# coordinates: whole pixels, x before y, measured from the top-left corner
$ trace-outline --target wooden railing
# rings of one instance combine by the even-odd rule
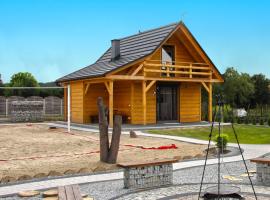
[[[212,71],[209,65],[205,63],[201,63],[181,62],[164,62],[160,60],[149,60],[144,62],[143,70],[145,78],[146,77],[153,77],[174,78],[191,78],[189,79],[196,78],[207,78],[211,79],[212,75]]]

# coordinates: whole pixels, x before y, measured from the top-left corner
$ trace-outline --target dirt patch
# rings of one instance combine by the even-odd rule
[[[12,182],[18,180],[24,180],[34,178],[39,178],[49,176],[57,176],[110,170],[118,168],[115,165],[111,165],[99,162],[99,134],[80,131],[73,131],[67,134],[66,129],[51,129],[46,125],[33,125],[21,124],[19,125],[4,125],[0,126],[0,178],[1,182]],[[148,137],[129,138],[129,135],[121,135],[121,141],[118,162],[141,161],[150,161],[160,159],[177,157],[179,159],[186,157],[197,157],[202,154],[206,146],[174,141],[173,140]],[[174,143],[178,149],[155,150],[153,149],[144,149],[137,147],[130,147],[133,146],[153,147],[168,146]]]

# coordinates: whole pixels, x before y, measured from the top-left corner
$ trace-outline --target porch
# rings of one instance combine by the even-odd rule
[[[212,121],[212,82],[215,82],[212,78],[212,71],[208,64],[203,63],[181,62],[165,63],[158,60],[147,60],[138,65],[132,67],[118,73],[112,75],[108,75],[102,78],[88,80],[83,82],[83,123],[96,123],[97,119],[96,99],[100,96],[103,97],[105,103],[108,107],[109,111],[109,119],[110,125],[112,128],[113,117],[116,113],[124,116],[125,122],[132,124],[142,124],[144,125],[158,123],[159,120],[170,120],[180,122],[196,122],[201,121],[201,87],[205,88],[209,95],[209,112],[208,110],[209,121]],[[160,85],[167,86],[167,92],[172,84],[175,89],[173,96],[168,98],[172,100],[167,107],[160,104],[159,91]],[[168,109],[172,111],[169,114],[175,116],[170,118],[162,118],[161,115],[168,115]]]

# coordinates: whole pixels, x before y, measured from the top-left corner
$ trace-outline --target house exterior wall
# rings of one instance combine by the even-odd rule
[[[199,83],[181,83],[179,89],[180,87],[179,96],[179,101],[180,105],[179,108],[180,118],[180,122],[196,122],[201,121],[201,84]]]
[[[84,93],[83,82],[81,81],[77,81],[79,82],[73,82],[70,84],[71,96],[71,121],[77,123],[83,123],[84,121]]]
[[[98,116],[97,101],[97,97],[103,97],[104,103],[107,107],[109,102],[109,95],[104,83],[100,83],[90,84],[90,86],[87,93],[85,95],[85,83],[82,81],[76,81],[71,83],[71,118],[72,122],[81,123],[91,123],[90,116]],[[113,92],[113,106],[114,114],[119,114],[127,116],[131,124],[143,124],[142,85],[142,81],[123,80],[121,81],[114,81]],[[185,82],[179,82],[178,101],[178,120],[181,122],[196,122],[201,120],[201,83]],[[197,53],[190,47],[186,43],[184,38],[180,40],[180,35],[173,34],[163,45],[173,45],[175,48],[175,62],[202,62]],[[146,124],[153,124],[157,122],[156,109],[156,84],[154,84],[148,91],[146,95]],[[137,63],[127,68],[117,74],[125,75],[133,73],[131,69],[135,69],[142,63]],[[159,48],[152,56],[146,59],[160,61],[161,59],[161,48]],[[142,71],[140,71],[136,74],[140,76],[144,75]],[[156,73],[155,76],[160,78],[160,73]],[[159,65],[156,69],[160,69]]]
[[[96,116],[98,115],[97,100],[98,97],[102,97],[105,105],[108,106],[108,93],[106,88],[104,84],[102,83],[97,83],[99,84],[94,84],[90,85],[84,99],[84,123],[89,123],[91,122],[90,117],[92,116]]]
[[[163,45],[173,45],[175,48],[175,61],[178,62],[194,62],[196,61],[193,57],[189,52],[185,46],[176,36],[177,35],[173,35],[172,37],[168,39],[166,43]],[[160,60],[162,59],[161,54],[161,49],[160,47],[154,55],[149,59],[152,60]]]
[[[143,124],[143,114],[142,95],[142,83],[140,82],[133,82],[131,86],[131,123],[134,124]],[[154,84],[149,90],[147,93],[146,98],[146,120],[147,124],[151,124],[156,123],[156,97],[155,92],[156,88],[156,84]]]

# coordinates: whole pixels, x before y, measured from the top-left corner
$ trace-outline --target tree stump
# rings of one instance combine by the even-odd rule
[[[118,115],[115,116],[112,134],[111,144],[109,146],[108,126],[108,115],[109,111],[108,111],[107,107],[104,106],[102,97],[98,97],[97,103],[98,107],[99,115],[99,122],[100,142],[100,161],[112,164],[116,164],[119,149],[120,139],[121,134],[122,116]]]

